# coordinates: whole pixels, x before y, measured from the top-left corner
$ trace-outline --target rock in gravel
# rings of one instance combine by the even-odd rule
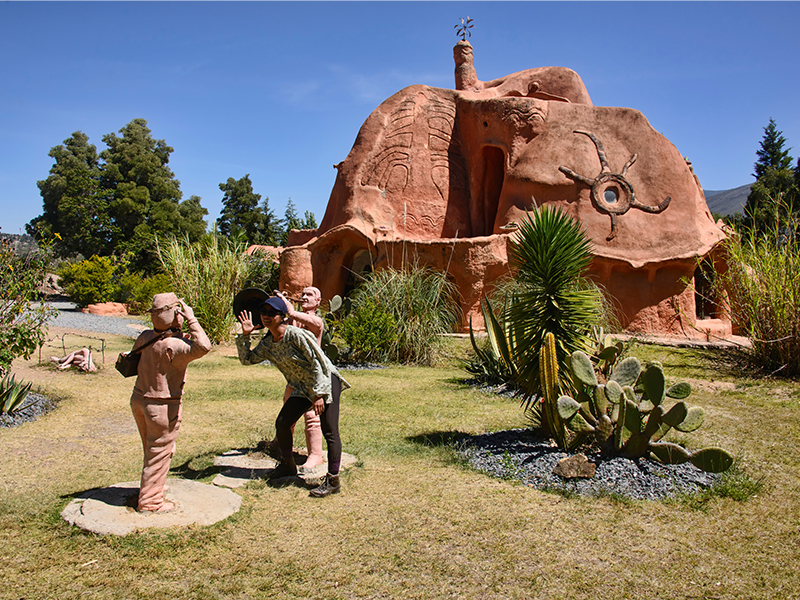
[[[566,479],[582,478],[591,479],[595,474],[597,466],[593,463],[588,461],[587,457],[583,454],[577,454],[560,460],[559,460],[553,472],[557,475]]]

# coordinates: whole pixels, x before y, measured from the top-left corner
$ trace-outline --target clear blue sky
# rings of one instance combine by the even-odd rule
[[[457,40],[454,27],[460,17],[473,17],[472,41],[478,78],[488,80],[528,68],[553,65],[573,68],[582,77],[596,106],[635,107],[689,159],[705,190],[727,189],[751,183],[756,149],[771,116],[798,157],[800,151],[800,2],[589,2],[450,2],[135,2],[0,2],[0,228],[3,233],[24,233],[24,224],[43,211],[36,181],[46,178],[53,162],[47,152],[79,129],[102,151],[102,135],[117,131],[134,118],[146,118],[154,136],[175,148],[170,163],[185,196],[200,195],[211,225],[221,210],[220,182],[250,174],[256,192],[269,197],[273,211],[280,217],[290,196],[301,214],[311,209],[321,221],[335,177],[333,165],[346,157],[364,120],[383,100],[410,84],[453,88],[452,48]]]

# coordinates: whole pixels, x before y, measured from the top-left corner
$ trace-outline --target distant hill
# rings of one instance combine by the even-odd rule
[[[34,239],[29,235],[25,234],[21,235],[15,234],[4,234],[0,233],[0,239],[9,240],[16,254],[21,256],[26,254],[29,252],[34,252],[38,251],[38,245]]]
[[[738,213],[744,214],[744,208],[752,183],[732,189],[726,190],[704,190],[705,195],[708,206],[711,212],[726,216]]]

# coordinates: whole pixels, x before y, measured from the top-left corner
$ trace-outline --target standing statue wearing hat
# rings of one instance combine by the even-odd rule
[[[245,365],[258,364],[268,359],[283,374],[292,390],[280,411],[275,423],[281,459],[281,463],[272,474],[273,479],[297,475],[297,469],[292,452],[293,446],[292,428],[303,414],[312,409],[320,418],[322,431],[327,443],[328,472],[322,484],[310,492],[313,497],[323,497],[341,491],[339,475],[342,449],[339,433],[339,399],[341,391],[350,387],[322,350],[312,332],[288,324],[286,300],[278,297],[269,297],[259,306],[259,314],[255,316],[268,331],[254,349],[250,349],[250,334],[256,329],[253,312],[247,310],[235,311],[242,327],[242,335],[237,337],[237,348],[240,362]]]
[[[154,296],[150,313],[153,329],[142,332],[134,344],[134,349],[142,347],[137,377],[131,399],[131,408],[141,437],[144,454],[143,467],[137,508],[141,512],[168,512],[174,508],[173,504],[164,500],[164,490],[171,459],[175,451],[176,441],[181,422],[182,408],[181,401],[188,363],[205,355],[211,348],[211,342],[194,315],[193,309],[173,293],[162,293]],[[188,327],[188,335],[183,334],[181,330],[184,320]]]

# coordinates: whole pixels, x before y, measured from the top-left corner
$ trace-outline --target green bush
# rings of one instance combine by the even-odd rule
[[[114,258],[108,257],[95,256],[77,263],[66,263],[62,265],[60,272],[62,286],[73,301],[80,307],[84,307],[90,304],[115,301],[119,289],[116,280],[117,265]]]
[[[131,273],[128,269],[128,259],[123,258],[91,256],[92,258],[75,263],[64,263],[60,270],[62,286],[73,301],[82,308],[90,304],[106,302],[118,302],[125,303],[132,314],[140,314],[149,308],[154,295],[171,290],[171,282],[167,274],[161,273],[146,277],[139,273]]]
[[[390,356],[392,347],[397,342],[397,331],[396,324],[392,316],[379,302],[368,298],[358,309],[347,316],[340,325],[340,332],[342,337],[351,349],[350,359],[356,361],[363,361],[384,360]]]
[[[171,291],[171,281],[166,272],[143,278],[139,273],[131,273],[125,270],[119,276],[119,287],[116,301],[124,302],[127,306],[128,312],[132,314],[141,314],[150,308],[153,297],[157,294]]]
[[[44,303],[34,303],[40,298],[37,289],[42,283],[50,263],[49,249],[45,246],[36,251],[31,251],[23,255],[17,255],[9,239],[5,238],[0,241],[0,373],[7,373],[12,361],[19,356],[28,358],[45,339],[47,321],[55,312]]]
[[[269,293],[278,288],[280,275],[280,267],[273,254],[265,254],[258,252],[244,258],[248,274],[242,285],[243,288],[255,287],[266,291]]]

